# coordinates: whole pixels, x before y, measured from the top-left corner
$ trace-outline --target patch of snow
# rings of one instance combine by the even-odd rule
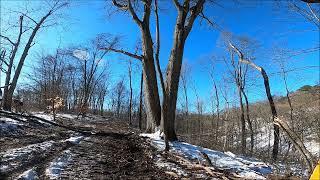
[[[0,167],[0,171],[3,172],[4,172],[10,167],[7,165],[1,165]]]
[[[310,151],[310,153],[318,157],[319,159],[320,155],[320,142],[319,142],[315,140],[311,140],[304,143],[304,144],[308,151]]]
[[[24,172],[20,175],[19,175],[17,179],[31,180],[35,180],[39,179],[39,178],[36,171],[32,168],[33,169],[30,169]]]
[[[202,158],[201,152],[206,153],[214,165],[219,168],[222,169],[230,170],[237,173],[243,178],[262,179],[266,179],[261,175],[265,175],[271,173],[272,171],[271,167],[264,163],[256,159],[251,159],[244,157],[238,156],[230,152],[226,152],[226,153],[209,149],[183,142],[170,142],[170,150],[179,154],[187,158],[195,160],[204,161],[203,156]],[[153,144],[156,148],[160,149],[164,149],[165,143],[160,137],[160,130],[152,134],[140,134],[140,136],[147,137],[151,138]]]
[[[49,166],[46,170],[45,172],[46,176],[50,179],[58,179],[61,173],[65,167],[69,164],[72,159],[72,155],[70,151],[71,150],[66,150],[64,151],[63,151],[62,155],[52,161]]]
[[[256,141],[254,146],[256,147],[254,148],[263,149],[268,148],[268,147],[273,145],[274,137],[273,128],[273,124],[267,124],[263,126],[258,130],[258,134],[255,137]],[[247,142],[250,142],[250,138],[248,136]]]
[[[147,133],[141,133],[140,136],[145,137],[147,137],[154,140],[161,140],[162,134],[162,132],[161,134],[159,130],[154,133],[149,133],[151,134]]]
[[[57,117],[68,118],[69,119],[73,119],[77,118],[77,115],[71,114],[61,114],[63,113],[59,114],[61,113],[57,114]]]
[[[24,125],[22,124],[18,121],[10,118],[4,117],[0,117],[0,121],[3,121],[4,123],[13,124],[20,125]],[[26,119],[21,119],[24,120]]]
[[[9,150],[0,153],[1,158],[0,169],[2,172],[6,172],[11,170],[22,165],[21,162],[23,162],[29,159],[30,158],[34,157],[38,154],[45,151],[50,148],[53,144],[53,141],[49,141],[47,142],[39,143],[30,145],[20,148],[9,149]]]
[[[53,116],[51,114],[47,114],[43,112],[40,112],[32,114],[37,117],[42,118],[49,121],[53,121]]]
[[[15,159],[17,157],[22,155],[31,153],[32,151],[39,150],[45,150],[53,145],[54,141],[46,141],[41,143],[33,144],[20,148],[18,148],[10,149],[2,153],[0,153],[1,157],[2,157],[2,161],[7,161]]]
[[[189,175],[181,168],[182,167],[176,166],[176,164],[168,162],[163,161],[165,160],[159,159],[158,159],[156,163],[156,167],[157,166],[161,168],[164,168],[169,169],[175,172],[180,176],[185,176]]]
[[[74,144],[79,144],[82,139],[83,141],[84,137],[85,136],[74,136],[76,137],[71,137],[65,140],[62,141],[66,142],[70,142]]]
[[[20,122],[16,120],[10,118],[0,117],[0,134],[8,134],[17,133],[18,131],[18,127],[21,126],[25,125]]]
[[[245,177],[245,179],[251,179],[258,180],[262,180],[266,179],[265,177],[255,174],[257,173],[251,172],[243,171],[238,174],[240,177]]]

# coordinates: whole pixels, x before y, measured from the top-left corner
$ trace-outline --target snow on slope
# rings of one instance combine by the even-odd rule
[[[248,179],[266,179],[263,176],[268,174],[272,172],[272,168],[267,164],[256,159],[238,156],[230,152],[222,152],[200,147],[201,146],[197,146],[187,143],[177,141],[170,143],[170,147],[171,151],[175,152],[187,158],[192,159],[197,159],[203,161],[203,157],[201,156],[201,152],[206,153],[214,165],[220,169],[230,170],[231,171],[237,173],[240,177]],[[160,137],[160,132],[158,131],[153,134],[141,134],[141,136],[150,138],[154,146],[159,149],[164,149],[164,141]],[[163,167],[165,165],[161,164],[159,165]]]
[[[273,128],[273,124],[267,124],[259,129],[258,132],[259,132],[257,136],[256,134],[256,142],[255,147],[258,149],[265,149],[270,148],[267,146],[272,146],[273,144],[274,139]],[[320,156],[320,142],[316,140],[317,138],[315,134],[313,134],[304,138],[303,143],[307,150],[316,157],[319,158]],[[288,147],[289,146],[285,143],[283,143],[281,144],[283,149],[287,149]],[[250,143],[250,139],[248,136],[247,141],[249,143]],[[282,137],[285,136],[287,135],[282,135]]]

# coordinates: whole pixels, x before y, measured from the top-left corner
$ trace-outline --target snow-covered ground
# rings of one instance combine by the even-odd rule
[[[84,136],[74,136],[76,137],[71,137],[65,140],[62,141],[66,142],[67,142],[67,141],[72,143],[75,144],[79,144],[82,139],[84,139]]]
[[[37,117],[39,117],[49,121],[53,121],[53,115],[48,113],[42,112],[33,112],[32,114]],[[77,115],[64,113],[57,113],[56,116],[57,117],[69,119],[73,119],[77,118]]]
[[[39,178],[36,171],[32,168],[24,172],[20,175],[16,178],[18,179],[31,180],[35,180],[39,179]]]
[[[272,172],[271,166],[263,162],[256,159],[238,156],[230,152],[222,152],[209,149],[183,142],[177,142],[179,141],[170,143],[170,151],[174,152],[188,159],[193,160],[204,161],[201,151],[202,152],[206,153],[212,162],[214,166],[220,169],[227,170],[235,173],[239,176],[243,178],[250,179],[265,179],[264,175],[266,175]],[[161,150],[164,149],[164,141],[160,137],[160,132],[158,131],[153,134],[141,134],[141,136],[150,138],[152,140],[152,144],[157,148]],[[175,167],[170,164],[166,166],[174,170],[174,168],[180,170],[177,172],[183,174],[179,168]],[[166,165],[164,162],[157,162],[159,167],[165,167]]]
[[[61,114],[59,113],[58,112],[57,117],[68,118],[69,119],[73,119],[77,118],[77,115],[72,114],[68,114],[62,113]]]
[[[50,179],[58,179],[63,169],[69,164],[72,159],[72,152],[71,154],[70,150],[65,150],[67,151],[63,151],[63,153],[57,158],[52,161],[49,166],[46,170],[45,172],[47,177]]]
[[[272,146],[274,139],[273,128],[273,124],[267,124],[258,130],[258,136],[257,134],[255,138],[256,140],[255,147],[258,149],[267,149],[270,144]],[[313,135],[309,135],[307,139],[306,137],[304,140],[304,144],[308,151],[316,157],[319,158],[320,156],[320,142],[315,140],[316,138],[314,133]],[[284,143],[282,148],[284,149],[288,149],[287,144]],[[250,143],[250,139],[248,136],[247,141],[249,143]]]
[[[304,143],[305,147],[310,151],[310,153],[317,157],[319,160],[320,156],[320,142],[313,139]]]
[[[20,164],[17,164],[16,160],[19,159],[19,160],[31,158],[31,157],[46,151],[52,147],[54,142],[55,141],[47,141],[45,142],[33,144],[19,148],[9,149],[7,151],[3,152],[0,153],[1,160],[0,171],[5,172],[15,167],[16,166],[20,166]]]
[[[10,134],[14,133],[18,131],[18,127],[23,125],[22,123],[16,120],[14,120],[10,118],[0,117],[0,135],[3,134]]]
[[[23,159],[28,160],[26,159],[34,158],[38,155],[45,152],[49,152],[53,147],[55,143],[60,143],[53,141],[47,141],[45,142],[33,144],[19,148],[9,149],[6,151],[0,153],[1,159],[0,171],[5,172],[9,171],[17,166],[21,166],[22,164],[16,162],[21,162]],[[52,161],[46,170],[46,174],[48,178],[53,179],[57,178],[63,169],[67,166],[71,159],[72,155],[70,150],[66,150],[61,153],[61,155]],[[19,177],[23,179],[37,179],[37,174],[34,169],[29,169],[21,174]],[[59,141],[62,142],[69,142],[75,144],[79,144],[82,139],[84,139],[84,136],[74,136],[67,139]]]
[[[53,121],[53,115],[43,112],[34,112],[33,115],[37,117],[42,118],[49,121]]]

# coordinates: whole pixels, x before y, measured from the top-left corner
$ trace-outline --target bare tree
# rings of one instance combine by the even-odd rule
[[[209,73],[211,80],[213,84],[213,90],[214,96],[211,97],[216,100],[211,104],[216,107],[212,107],[212,111],[213,117],[215,113],[217,118],[216,120],[215,129],[215,137],[216,143],[218,140],[219,123],[220,119],[220,103],[218,91],[216,80],[214,74],[214,59],[212,58],[210,62]],[[214,128],[214,117],[212,120],[212,128]],[[215,108],[215,112],[214,110]]]
[[[119,117],[120,117],[122,109],[122,107],[124,104],[124,100],[126,92],[126,88],[124,82],[124,78],[122,78],[116,85],[113,90],[113,95],[112,95],[114,98],[115,104],[115,108],[116,116]]]
[[[292,125],[292,127],[294,127],[293,116],[293,109],[292,102],[290,97],[290,93],[287,82],[287,73],[285,65],[285,60],[282,58],[284,58],[285,50],[283,49],[277,49],[278,52],[277,53],[275,56],[274,61],[279,64],[280,70],[281,71],[280,74],[283,80],[286,92],[286,96],[288,104],[290,108],[290,118]]]
[[[12,106],[12,100],[13,94],[17,85],[18,79],[20,75],[23,65],[31,47],[34,45],[34,39],[39,30],[40,29],[46,27],[46,23],[49,17],[51,16],[61,9],[67,6],[69,4],[64,1],[54,1],[50,6],[48,10],[40,19],[41,20],[36,20],[32,18],[27,14],[23,12],[17,12],[20,14],[19,25],[19,31],[17,40],[15,42],[11,40],[7,36],[1,35],[1,38],[4,38],[12,44],[13,48],[8,65],[8,70],[7,70],[5,86],[3,100],[3,108],[10,111]],[[18,64],[13,76],[11,83],[10,83],[12,72],[13,63],[20,45],[21,39],[22,34],[30,28],[23,29],[23,19],[25,18],[29,19],[33,24],[34,22],[34,27],[32,27],[32,31],[28,39],[26,44],[23,49],[21,56],[18,61]]]
[[[77,57],[80,60],[82,76],[83,83],[82,90],[81,102],[80,106],[79,115],[86,115],[86,112],[88,108],[88,103],[90,99],[94,89],[97,78],[101,78],[103,75],[104,71],[98,71],[99,69],[99,65],[103,63],[103,59],[108,52],[108,51],[101,50],[100,46],[114,46],[114,45],[117,41],[116,39],[112,39],[112,41],[110,44],[108,35],[102,34],[100,34],[100,35],[90,42],[88,47],[83,48],[84,50],[77,49],[73,51],[73,56]]]
[[[305,147],[301,140],[300,139],[289,127],[285,121],[278,117],[277,113],[272,96],[270,92],[270,87],[267,73],[265,71],[262,67],[258,66],[249,60],[244,58],[244,56],[241,51],[230,42],[229,43],[230,47],[238,54],[240,62],[249,65],[260,72],[264,80],[264,84],[270,107],[272,112],[272,116],[274,124],[274,143],[273,152],[272,156],[275,161],[277,159],[279,142],[279,128],[283,128],[282,129],[286,134],[295,146],[299,151],[304,159],[308,167],[309,171],[312,171],[314,164],[312,159],[312,155],[310,153]]]
[[[186,63],[183,63],[180,76],[181,80],[181,83],[184,95],[185,102],[184,106],[185,108],[185,115],[188,116],[189,112],[188,105],[189,107],[188,98],[187,87],[188,81],[188,77],[190,74],[190,69],[189,65],[185,62]]]
[[[135,23],[139,26],[141,33],[143,55],[138,55],[121,50],[113,49],[112,50],[135,58],[141,60],[143,64],[143,68],[144,78],[147,115],[148,122],[152,122],[152,125],[147,125],[147,131],[153,131],[155,126],[160,126],[160,118],[166,139],[171,140],[176,140],[177,138],[174,127],[175,123],[175,114],[176,108],[178,87],[185,42],[191,30],[196,19],[202,11],[205,3],[205,0],[190,1],[186,0],[182,3],[176,0],[172,0],[178,12],[174,34],[174,40],[170,55],[169,62],[167,66],[165,88],[163,97],[162,112],[161,110],[154,62],[153,53],[154,52],[153,47],[152,38],[150,30],[150,17],[152,4],[152,0],[148,0],[142,1],[143,7],[142,19],[138,17],[136,11],[133,6],[131,0],[125,2],[117,0],[112,0],[113,4],[120,9],[129,12]]]

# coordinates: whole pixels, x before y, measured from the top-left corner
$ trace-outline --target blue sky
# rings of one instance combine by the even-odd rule
[[[271,74],[270,81],[273,94],[284,94],[284,89],[283,82],[279,76],[274,73],[280,70],[272,61],[272,46],[277,45],[295,51],[308,48],[319,47],[319,36],[318,31],[315,25],[309,23],[298,14],[289,12],[283,7],[278,7],[277,4],[271,1],[256,1],[252,0],[235,3],[231,1],[221,1],[221,6],[217,5],[206,6],[205,10],[205,14],[219,25],[223,29],[231,32],[237,35],[244,35],[252,38],[258,41],[261,46],[257,49],[256,63],[265,67],[266,71]],[[140,38],[140,33],[136,24],[134,24],[130,16],[126,14],[113,12],[116,9],[108,7],[111,2],[99,0],[87,2],[83,1],[73,1],[72,5],[63,12],[63,18],[59,18],[59,26],[49,28],[41,31],[36,39],[36,45],[32,48],[23,72],[29,72],[28,68],[34,63],[34,55],[40,51],[54,52],[58,46],[65,47],[72,45],[83,44],[94,38],[98,33],[107,33],[124,36],[121,43],[125,49],[132,51],[136,42]],[[195,96],[191,86],[195,86],[199,95],[204,102],[209,104],[210,96],[212,85],[208,74],[205,69],[207,59],[212,55],[221,56],[221,47],[219,47],[219,42],[220,32],[212,28],[204,21],[200,24],[200,20],[198,19],[188,38],[185,46],[184,61],[188,63],[191,68],[190,83],[188,91],[191,101],[195,100]],[[172,44],[172,40],[176,14],[176,11],[171,2],[166,0],[159,0],[160,12],[161,44],[160,60],[162,69],[165,69]],[[315,67],[294,72],[288,74],[289,89],[294,90],[305,84],[314,84],[319,82],[319,67]],[[127,70],[127,58],[116,54],[110,54],[104,59],[110,63],[112,74],[112,80],[115,81],[121,77],[126,76]],[[308,66],[319,66],[319,51],[298,56],[289,59],[288,69],[298,68]],[[253,71],[257,84],[248,88],[249,97],[251,101],[257,101],[265,98],[263,87],[259,80],[260,76]],[[223,81],[222,77],[226,72],[226,68],[223,62],[216,62],[215,74],[217,83],[222,86]],[[7,8],[11,8],[24,2],[11,0],[12,1],[1,0],[1,17],[4,19],[9,16],[5,13]],[[136,62],[134,86],[137,92],[139,88],[140,68],[138,61]],[[29,6],[36,6],[42,1],[29,1]],[[3,30],[7,23],[3,19],[0,23]],[[154,25],[152,22],[152,31],[154,32]],[[14,22],[14,18],[9,19]],[[189,103],[192,107],[193,102]],[[205,110],[209,110],[208,106]]]

